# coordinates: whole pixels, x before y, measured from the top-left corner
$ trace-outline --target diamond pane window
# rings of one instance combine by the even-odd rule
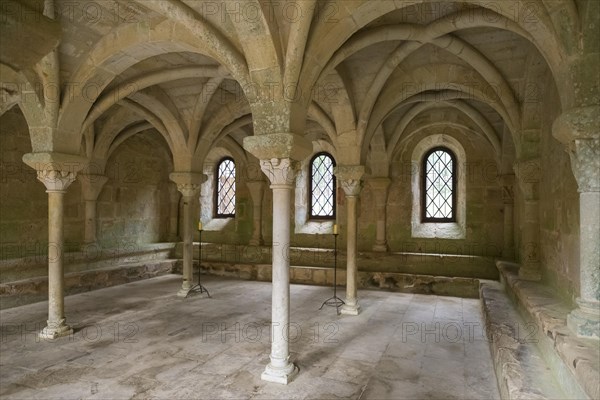
[[[453,153],[449,149],[443,148],[436,148],[429,151],[425,156],[423,163],[423,222],[456,222],[455,212],[456,206],[455,184],[456,178],[456,159]]]
[[[318,153],[312,159],[310,163],[310,218],[317,219],[334,219],[336,208],[336,182],[334,174],[335,161],[332,156],[327,153]]]
[[[236,172],[234,160],[230,158],[225,158],[218,163],[216,174],[216,182],[215,203],[216,217],[224,218],[235,217],[235,203],[236,185],[235,178]]]

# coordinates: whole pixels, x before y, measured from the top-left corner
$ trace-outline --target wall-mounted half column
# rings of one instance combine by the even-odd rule
[[[78,156],[54,153],[31,153],[23,155],[23,161],[31,167],[37,170],[37,179],[45,185],[48,196],[48,315],[47,326],[40,332],[39,337],[51,339],[72,334],[73,330],[66,322],[64,306],[64,195],[67,189],[75,179],[78,171],[85,167],[87,160]]]
[[[97,239],[97,199],[104,185],[108,181],[108,177],[102,175],[88,174],[79,174],[78,179],[80,182],[82,190],[82,194],[85,204],[84,237],[84,243],[88,245],[96,243]]]
[[[503,208],[504,216],[504,221],[503,232],[504,236],[502,253],[502,257],[509,260],[513,260],[515,256],[514,245],[514,186],[515,176],[511,174],[501,176],[502,194],[504,209]]]
[[[523,160],[515,163],[514,168],[516,179],[522,195],[523,203],[521,215],[521,227],[520,262],[519,277],[524,280],[537,281],[541,280],[540,255],[540,247],[539,243],[540,231],[539,204],[539,186],[541,177],[540,168],[540,159]]]
[[[253,246],[258,246],[264,243],[262,232],[262,203],[266,186],[266,182],[262,181],[248,181],[246,184],[249,190],[253,204],[253,232],[249,244]]]
[[[387,201],[389,189],[391,181],[389,178],[383,177],[377,177],[369,180],[368,183],[371,188],[375,202],[376,211],[376,240],[372,251],[381,252],[388,252],[388,246],[386,236],[386,229]]]
[[[203,174],[190,172],[177,172],[170,174],[170,179],[177,184],[177,188],[183,197],[183,279],[182,286],[177,295],[180,297],[186,297],[193,285],[193,230],[194,224],[198,222],[199,216],[194,216],[191,211],[194,209],[194,203],[199,203],[200,186],[206,178]]]
[[[358,272],[357,263],[357,202],[362,186],[361,178],[364,174],[365,170],[364,166],[339,166],[335,168],[335,174],[337,179],[345,193],[346,199],[347,225],[346,229],[347,241],[347,262],[346,271],[347,279],[345,304],[341,307],[341,313],[348,315],[358,315],[360,312],[360,306],[358,302],[357,289]]]
[[[570,329],[580,337],[600,339],[600,179],[600,107],[591,107],[575,109],[560,116],[555,122],[553,128],[553,135],[567,146],[571,161],[571,166],[578,185],[580,208],[580,264],[579,268],[580,282],[580,294],[577,300],[578,307],[567,316],[567,323]]]

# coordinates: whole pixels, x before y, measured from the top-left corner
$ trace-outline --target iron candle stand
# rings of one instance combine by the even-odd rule
[[[202,256],[201,258],[202,252],[202,231],[203,231],[201,222],[198,223],[199,239],[199,250],[198,273],[198,279],[197,284],[192,287],[186,296],[187,297],[192,293],[196,293],[201,294],[206,293],[210,299],[210,295],[208,291],[201,283],[201,262]]]
[[[338,235],[337,224],[335,224],[333,229],[334,243],[334,273],[333,286],[334,292],[332,297],[323,302],[323,303],[319,309],[320,311],[325,305],[335,307],[338,315],[339,313],[339,307],[345,304],[345,302],[337,296],[337,239]]]

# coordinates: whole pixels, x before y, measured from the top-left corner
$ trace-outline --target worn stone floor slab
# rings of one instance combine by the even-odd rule
[[[39,303],[1,311],[0,374],[0,397],[8,399],[53,398],[115,399],[120,398],[292,399],[337,398],[360,399],[495,399],[499,396],[488,345],[483,334],[478,300],[361,290],[359,294],[363,312],[358,316],[337,316],[333,308],[317,309],[331,294],[330,288],[291,285],[290,349],[301,374],[287,386],[260,381],[260,375],[268,361],[271,301],[270,283],[208,278],[204,282],[214,297],[181,299],[175,295],[180,285],[181,276],[169,275],[152,279],[67,297],[66,302],[67,321],[76,328],[73,336],[50,341],[37,339],[35,333],[45,325],[47,303]]]

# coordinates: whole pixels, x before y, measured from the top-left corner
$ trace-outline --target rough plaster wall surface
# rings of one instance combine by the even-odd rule
[[[166,239],[169,215],[168,174],[172,169],[166,148],[158,134],[154,132],[132,137],[119,146],[109,158],[106,170],[106,174],[109,178],[98,198],[98,241],[104,247],[114,247],[157,242]]]

